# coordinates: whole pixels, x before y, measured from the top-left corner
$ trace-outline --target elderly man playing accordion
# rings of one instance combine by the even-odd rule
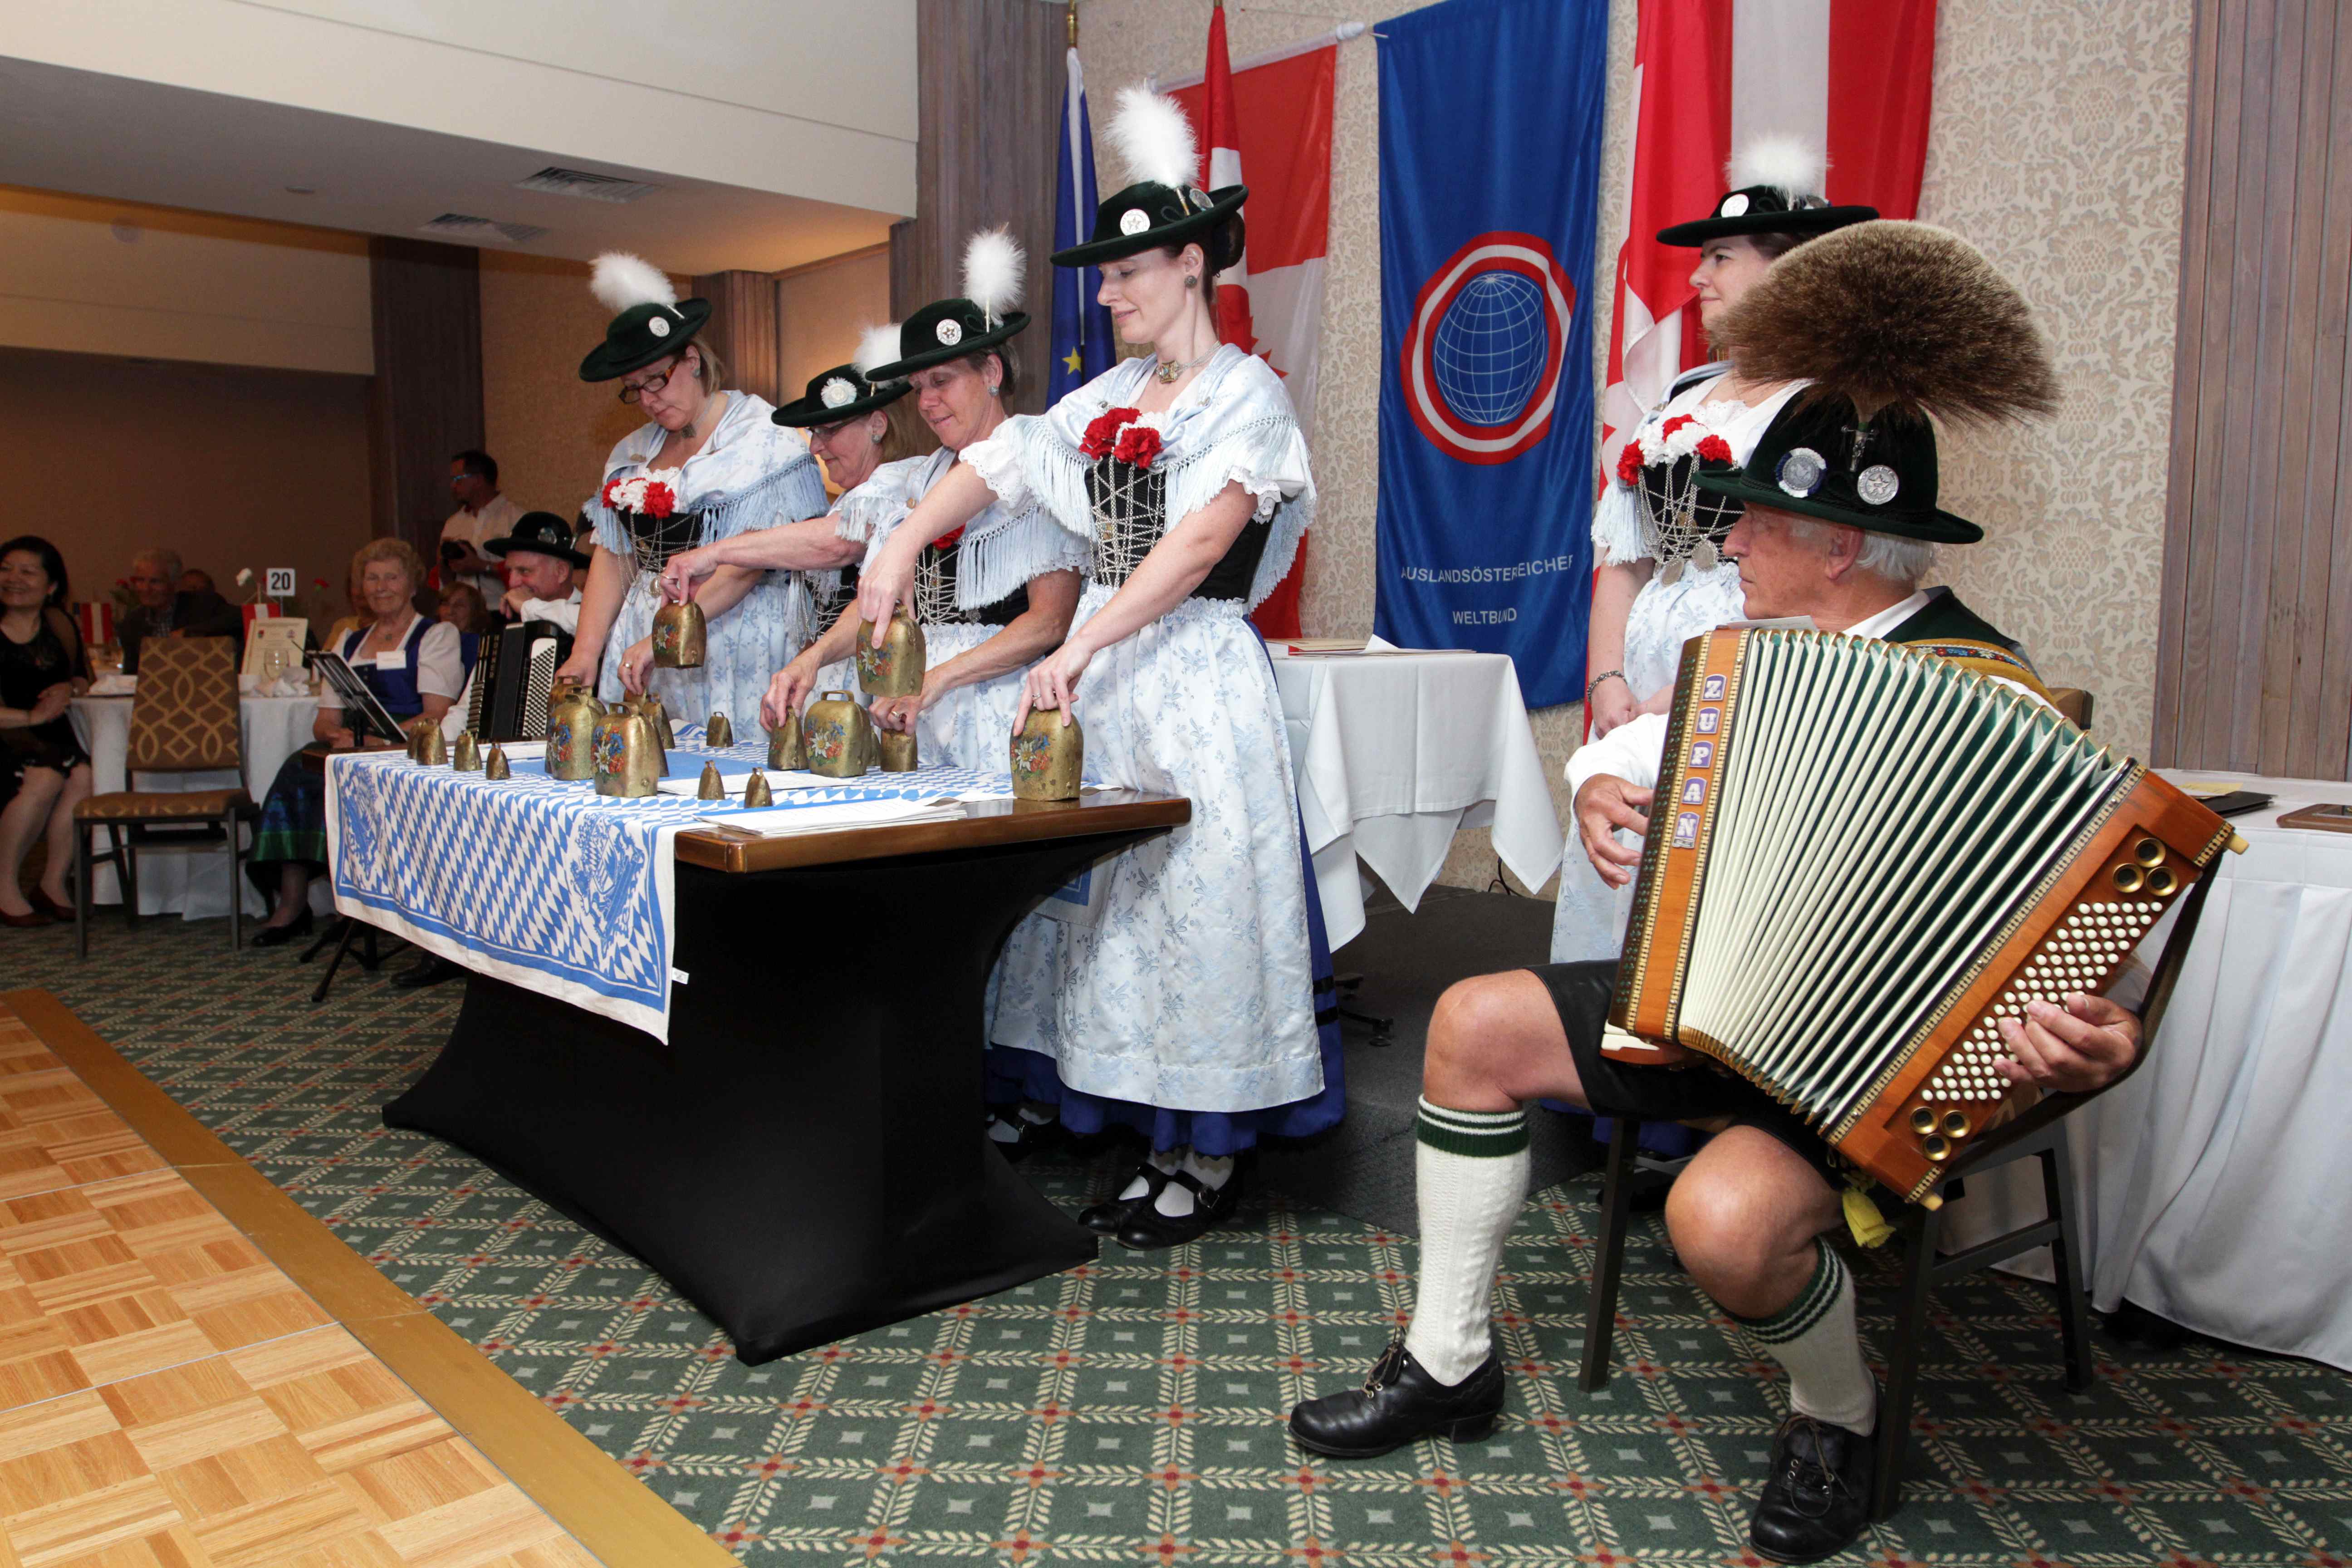
[[[1706,1119],[1725,1123],[1673,1185],[1665,1215],[1675,1250],[1696,1280],[1789,1374],[1791,1413],[1780,1429],[1749,1529],[1752,1546],[1774,1562],[1814,1562],[1849,1545],[1866,1522],[1878,1390],[1860,1352],[1852,1282],[1836,1252],[1818,1239],[1840,1223],[1843,1174],[1828,1144],[1796,1113],[1732,1073],[1627,1064],[1601,1054],[1616,965],[1571,963],[1478,977],[1450,987],[1431,1020],[1417,1130],[1417,1184],[1423,1230],[1417,1302],[1408,1335],[1386,1351],[1365,1385],[1301,1404],[1288,1425],[1303,1447],[1340,1458],[1376,1456],[1424,1436],[1485,1436],[1505,1405],[1504,1375],[1489,1338],[1489,1297],[1502,1247],[1524,1198],[1529,1165],[1526,1103],[1548,1099],[1646,1120]],[[1724,549],[1738,564],[1749,619],[1808,617],[1820,630],[1916,644],[2047,700],[2017,647],[1943,590],[1918,591],[1934,543],[1974,542],[1982,531],[1936,508],[1935,416],[1947,421],[2048,412],[2055,384],[2023,303],[1976,253],[1950,236],[1913,224],[1870,223],[1820,239],[1778,263],[1718,331],[1750,383],[1808,381],[1765,431],[1744,468],[1695,456],[1687,480],[1698,505],[1744,505]],[[2000,1022],[2005,1079],[2056,1091],[2099,1088],[2132,1065],[2140,1044],[2137,1019],[2108,998],[2077,994]],[[1582,847],[1606,882],[1625,885],[1642,858],[1614,830],[1645,834],[1668,721],[1647,714],[1578,751],[1568,767]]]

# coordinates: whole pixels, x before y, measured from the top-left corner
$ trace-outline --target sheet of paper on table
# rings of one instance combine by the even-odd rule
[[[1266,645],[1276,657],[1303,658],[1345,658],[1372,656],[1472,654],[1480,650],[1443,648],[1432,649],[1399,647],[1375,636],[1363,638],[1292,638]]]
[[[911,800],[875,800],[767,810],[735,810],[706,816],[700,819],[713,826],[767,837],[824,832],[919,822],[959,820],[961,816],[953,804]]]

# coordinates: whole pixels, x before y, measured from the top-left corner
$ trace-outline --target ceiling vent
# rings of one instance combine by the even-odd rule
[[[547,194],[578,197],[613,204],[628,204],[662,187],[655,184],[551,165],[516,184],[518,188]]]
[[[454,213],[445,213],[420,227],[417,232],[477,243],[527,243],[542,237],[550,231],[543,226],[519,223],[499,222],[474,216]]]

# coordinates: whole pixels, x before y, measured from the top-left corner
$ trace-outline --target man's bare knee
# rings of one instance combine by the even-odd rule
[[[1557,1015],[1540,981],[1527,971],[1480,976],[1454,984],[1442,994],[1431,1019],[1424,1064],[1424,1089],[1433,1100],[1465,1109],[1493,1108],[1558,1091],[1560,1082],[1572,1087],[1574,1076]]]
[[[1669,1194],[1665,1218],[1679,1258],[1707,1293],[1733,1312],[1754,1316],[1777,1310],[1808,1274],[1812,1238],[1836,1221],[1836,1194],[1811,1165],[1776,1140],[1751,1128],[1736,1127],[1720,1135],[1687,1168]]]

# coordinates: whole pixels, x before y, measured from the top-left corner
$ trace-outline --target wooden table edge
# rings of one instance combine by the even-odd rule
[[[747,873],[1109,834],[1174,828],[1191,821],[1191,802],[1183,797],[1142,796],[1125,800],[1083,799],[1067,803],[1003,803],[1021,809],[992,809],[954,819],[770,837],[731,833],[713,827],[681,830],[675,842],[678,862],[730,873]]]

